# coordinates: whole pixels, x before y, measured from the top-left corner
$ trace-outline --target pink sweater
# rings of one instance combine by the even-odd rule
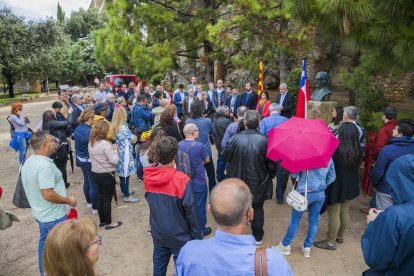
[[[92,167],[92,172],[99,173],[103,173],[114,172],[119,158],[116,150],[114,151],[110,143],[106,140],[102,140],[95,143],[93,148],[89,142],[88,149],[89,153]]]

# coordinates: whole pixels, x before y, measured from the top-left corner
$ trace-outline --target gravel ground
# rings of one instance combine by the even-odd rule
[[[134,175],[131,179],[131,188],[136,191],[136,195],[142,201],[134,204],[126,204],[119,200],[119,207],[113,201],[113,218],[124,222],[121,227],[110,231],[100,230],[103,240],[100,252],[100,258],[96,266],[99,275],[152,275],[152,239],[147,233],[149,210],[143,194],[143,185]],[[2,208],[18,216],[21,221],[0,233],[0,275],[37,275],[37,251],[39,231],[30,210],[16,209],[11,202],[18,171],[18,154],[8,147],[9,137],[9,128],[5,119],[11,109],[7,107],[0,107],[0,183],[4,191],[3,197],[0,202]],[[369,199],[362,195],[351,204],[351,218],[349,226],[345,234],[345,243],[337,246],[337,251],[328,251],[312,248],[312,258],[304,258],[299,248],[307,233],[307,214],[304,215],[295,240],[292,243],[292,253],[287,259],[296,275],[360,275],[367,267],[364,262],[360,246],[360,239],[366,225],[366,216],[358,211],[359,207]],[[279,243],[286,231],[290,220],[290,208],[287,204],[277,205],[275,200],[270,200],[265,203],[265,227],[264,246],[271,246]],[[78,198],[78,211],[80,216],[90,215],[90,209],[87,210],[82,188],[83,181],[80,169],[76,167],[73,174],[68,164],[68,178],[71,185],[67,193],[74,193]],[[56,96],[51,96],[40,101],[25,104],[24,108],[25,114],[31,119],[33,128],[40,119],[41,113],[51,105]],[[327,215],[323,214],[320,219],[319,230],[316,240],[324,239],[327,229]],[[216,226],[210,214],[208,214],[208,225],[215,230]],[[172,259],[167,275],[173,275]],[[119,196],[121,190],[117,187]],[[33,152],[30,148],[28,155]],[[98,216],[94,219],[98,222]]]

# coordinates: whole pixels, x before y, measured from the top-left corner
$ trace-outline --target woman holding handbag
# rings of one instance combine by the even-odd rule
[[[327,189],[327,210],[329,217],[327,239],[314,243],[315,246],[322,249],[335,250],[336,248],[335,242],[342,244],[344,231],[349,221],[349,209],[351,200],[355,199],[359,194],[359,175],[358,170],[362,160],[362,153],[359,141],[359,132],[357,127],[352,123],[343,123],[338,130],[338,136],[340,143],[332,158],[334,162],[337,178]]]
[[[27,146],[27,142],[31,135],[27,126],[30,122],[23,112],[23,104],[20,102],[14,102],[11,107],[11,114],[7,118],[11,126],[12,132],[13,130],[12,136],[12,140],[10,141],[10,145],[15,151],[19,151],[19,163],[22,164],[26,157]]]
[[[309,258],[311,254],[311,247],[318,229],[318,222],[320,211],[325,200],[325,190],[335,179],[336,175],[333,161],[331,160],[326,168],[315,169],[292,174],[293,179],[299,177],[296,186],[288,196],[286,200],[292,208],[291,220],[287,231],[283,240],[276,246],[271,247],[284,255],[291,255],[291,248],[290,244],[293,240],[296,234],[302,216],[304,212],[303,208],[299,211],[295,209],[298,209],[303,206],[295,206],[295,204],[289,203],[288,198],[293,194],[301,194],[307,202],[307,209],[309,212],[308,217],[309,223],[307,236],[301,247],[301,249],[305,257]]]
[[[92,167],[92,176],[98,188],[98,196],[97,205],[100,222],[99,227],[105,226],[106,231],[120,226],[123,222],[113,222],[111,215],[111,203],[115,190],[115,171],[118,160],[117,145],[112,145],[108,140],[108,134],[111,127],[109,123],[103,120],[101,120],[96,123],[92,129],[88,147],[88,150]]]
[[[131,195],[135,192],[129,192],[129,180],[130,176],[134,174],[136,170],[134,159],[132,154],[133,148],[132,144],[137,141],[137,137],[131,133],[128,127],[127,122],[127,115],[126,110],[122,107],[117,107],[114,112],[112,120],[112,125],[114,129],[115,137],[115,144],[116,142],[119,158],[116,168],[118,175],[120,179],[120,184],[123,195],[123,201],[127,203],[133,203],[141,201]]]
[[[97,208],[97,188],[92,176],[91,165],[88,149],[88,145],[93,122],[95,114],[93,108],[86,108],[81,114],[78,119],[79,126],[74,130],[74,135],[76,154],[76,164],[81,168],[84,180],[83,189],[88,208],[92,208],[92,214],[94,215],[98,213]]]

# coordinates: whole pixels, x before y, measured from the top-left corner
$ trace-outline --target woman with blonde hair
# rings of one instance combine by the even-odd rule
[[[99,257],[99,248],[102,242],[101,236],[97,232],[97,228],[96,224],[91,217],[84,217],[78,220],[71,219],[60,223],[51,230],[48,235],[45,244],[43,259],[44,270],[47,276],[77,275],[96,276],[94,266]]]
[[[107,121],[101,120],[96,123],[93,128],[92,128],[88,146],[88,150],[91,162],[92,177],[97,185],[98,193],[97,205],[100,222],[99,227],[105,226],[106,231],[120,226],[123,222],[112,222],[111,211],[111,203],[115,190],[115,174],[116,165],[119,159],[116,146],[111,144],[108,140],[108,134],[111,126]]]
[[[77,166],[81,168],[84,180],[83,189],[87,204],[87,208],[92,208],[92,214],[94,215],[98,213],[97,208],[97,200],[98,194],[96,184],[92,176],[90,156],[88,150],[88,145],[94,117],[95,115],[93,108],[86,108],[81,114],[78,119],[79,126],[75,129],[74,134],[76,157],[76,162]]]
[[[112,121],[112,125],[114,129],[115,137],[115,141],[118,151],[119,159],[117,163],[116,169],[120,179],[120,184],[123,195],[123,201],[128,203],[139,202],[139,199],[130,195],[134,193],[134,191],[129,192],[129,180],[130,176],[134,174],[136,170],[134,159],[132,153],[133,149],[132,144],[137,141],[137,137],[131,133],[128,127],[127,120],[127,113],[125,109],[121,107],[117,107],[114,112]]]

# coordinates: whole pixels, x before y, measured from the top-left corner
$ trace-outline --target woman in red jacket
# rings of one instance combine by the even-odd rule
[[[261,119],[268,117],[270,114],[269,107],[271,103],[269,99],[269,95],[268,92],[264,91],[263,91],[260,96],[260,100],[258,102],[256,107],[256,111],[259,112],[260,116],[260,120]]]

